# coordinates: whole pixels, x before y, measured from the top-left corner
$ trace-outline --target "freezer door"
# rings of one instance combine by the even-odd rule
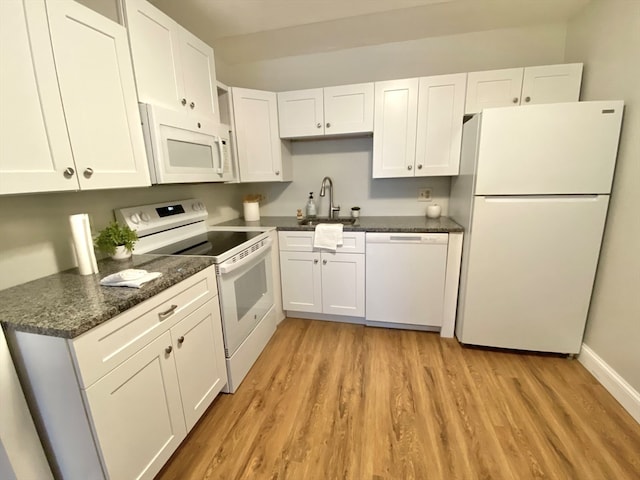
[[[582,102],[485,109],[482,114],[476,186],[476,195],[575,194],[606,194],[610,192],[617,152],[623,108],[623,103],[619,101]]]
[[[608,203],[608,196],[526,197],[475,197],[470,246],[464,253],[456,334],[462,343],[537,351],[565,353],[579,353],[596,270]]]

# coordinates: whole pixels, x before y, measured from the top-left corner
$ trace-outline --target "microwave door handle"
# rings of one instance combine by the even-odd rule
[[[222,138],[218,136],[215,141],[217,143],[218,155],[219,166],[216,170],[217,173],[221,175],[224,173],[223,166],[223,153]]]

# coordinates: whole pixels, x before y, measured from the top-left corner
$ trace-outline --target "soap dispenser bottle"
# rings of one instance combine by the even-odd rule
[[[313,192],[310,192],[307,204],[306,205],[306,216],[309,217],[316,217],[317,214],[316,207],[313,197]]]

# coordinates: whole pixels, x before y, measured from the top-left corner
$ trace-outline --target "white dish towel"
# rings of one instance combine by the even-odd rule
[[[104,286],[126,287],[137,288],[141,288],[143,284],[162,276],[161,272],[149,272],[145,270],[133,269],[127,269],[107,276],[100,280],[100,284]]]
[[[320,223],[315,227],[314,244],[314,248],[321,248],[333,251],[336,251],[337,247],[343,245],[343,224],[326,224]]]

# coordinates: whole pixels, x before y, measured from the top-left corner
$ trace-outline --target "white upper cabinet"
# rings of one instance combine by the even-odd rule
[[[62,100],[79,182],[81,189],[119,188],[150,185],[150,181],[135,91],[135,86],[125,28],[74,1],[55,0],[47,3],[51,38]]]
[[[375,125],[373,143],[373,178],[451,175],[458,174],[464,106],[466,74],[458,74],[380,82],[376,82]]]
[[[155,7],[145,0],[125,0],[124,5],[125,16],[136,77],[139,101],[212,119],[219,121],[217,98],[214,55],[212,48],[197,38]]]
[[[582,62],[571,64],[528,67],[524,69],[521,100],[521,105],[530,104],[556,103],[569,102],[577,102],[579,98],[583,66]]]
[[[73,1],[33,1],[7,0],[0,2],[1,32],[1,86],[0,193],[17,193],[144,186],[150,185],[126,33],[123,27]]]
[[[375,103],[373,149],[373,178],[398,177],[412,177],[415,156],[419,78],[379,82],[375,82]]]
[[[315,89],[301,90],[277,93],[279,127],[281,138],[291,138],[324,135],[324,122],[323,89]]]
[[[271,92],[232,87],[232,101],[234,117],[234,127],[240,177],[240,182],[285,181],[290,181],[292,173],[290,153],[286,142],[281,141],[278,131],[277,99],[275,93]]]
[[[5,0],[0,3],[0,120],[0,193],[6,194],[11,193],[75,190],[79,187],[75,173],[65,175],[65,169],[76,171],[65,123],[62,101],[60,97],[49,36],[44,2],[37,3],[18,0]]]
[[[314,89],[293,91],[278,93],[278,109],[280,132],[281,138],[295,138],[326,135],[335,135],[361,133],[373,132],[374,91],[374,83],[366,83]]]
[[[417,176],[458,175],[459,167],[465,99],[466,74],[457,74],[420,78],[419,87],[416,156],[416,164],[414,172]]]
[[[571,102],[578,101],[583,67],[581,63],[566,64],[474,72],[468,73],[465,113],[470,114],[479,113],[484,108],[545,103]]]

